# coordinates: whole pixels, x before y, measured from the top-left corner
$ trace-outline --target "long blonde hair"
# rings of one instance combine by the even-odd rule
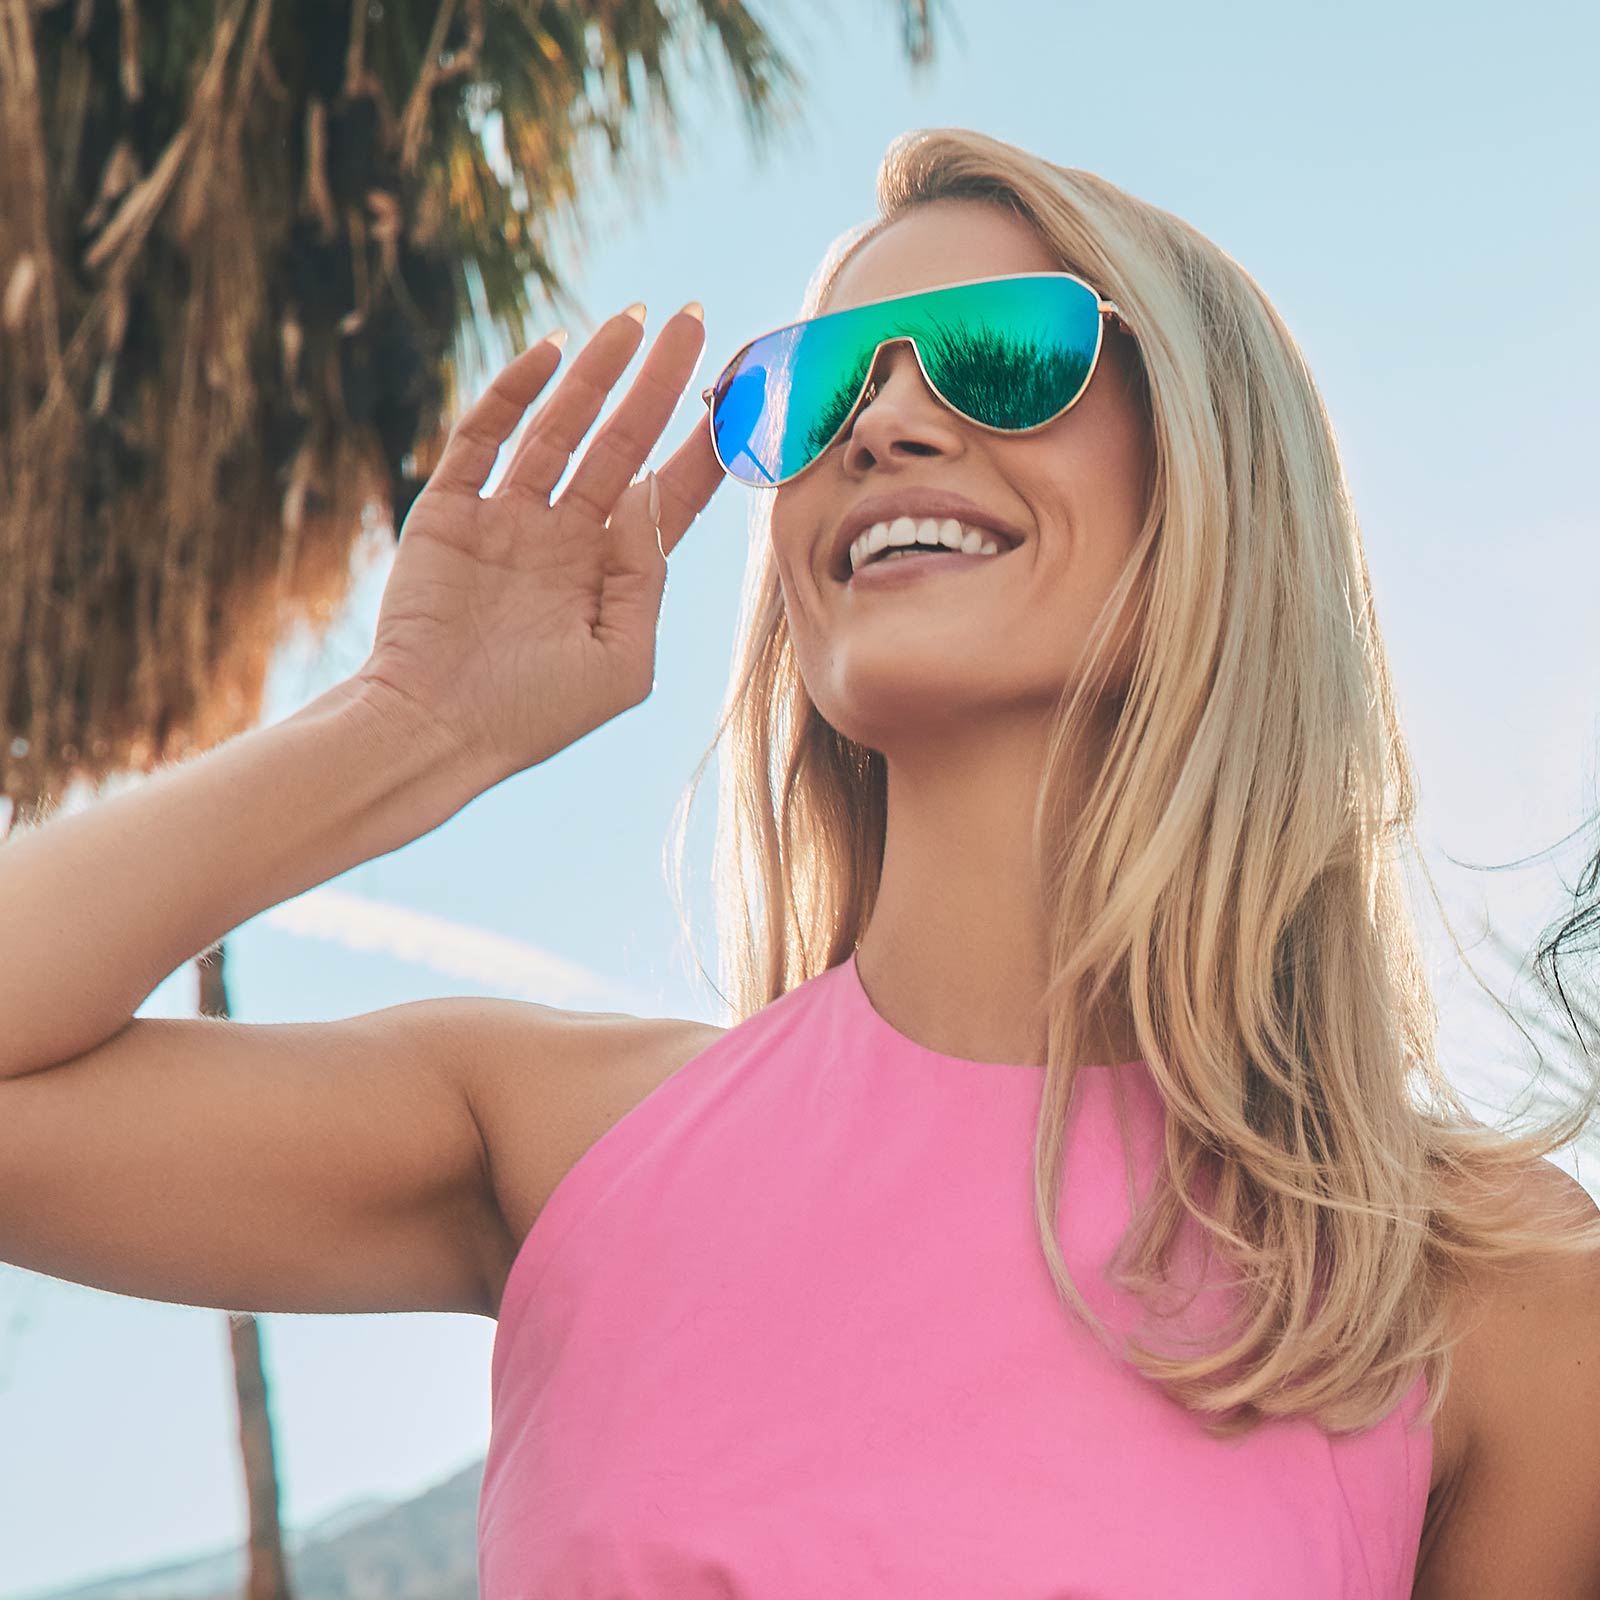
[[[1237,1319],[1219,1345],[1177,1356],[1131,1340],[1121,1353],[1222,1438],[1274,1416],[1311,1415],[1329,1432],[1362,1430],[1388,1414],[1426,1366],[1431,1420],[1449,1384],[1453,1299],[1476,1264],[1600,1248],[1600,1222],[1579,1228],[1553,1187],[1525,1182],[1532,1164],[1578,1136],[1600,1095],[1597,1078],[1574,1111],[1519,1135],[1474,1120],[1435,1059],[1437,1019],[1401,878],[1402,850],[1416,856],[1415,795],[1358,530],[1331,423],[1300,349],[1256,283],[1239,264],[1185,222],[1103,180],[965,129],[906,134],[890,147],[877,177],[878,220],[838,241],[809,287],[803,316],[814,314],[853,252],[911,207],[948,198],[996,203],[1027,220],[1059,261],[1117,303],[1133,325],[1157,467],[1145,527],[1090,639],[1090,671],[1062,691],[1033,822],[1051,935],[1047,1065],[1034,1147],[1036,1222],[1062,1302],[1104,1341],[1108,1334],[1071,1282],[1055,1232],[1066,1121],[1087,1019],[1105,996],[1125,1006],[1165,1109],[1164,1174],[1125,1235],[1116,1278],[1149,1308],[1167,1282],[1168,1255],[1187,1213],[1238,1275]],[[764,516],[757,515],[733,680],[714,738],[680,803],[676,879],[680,892],[687,809],[724,735],[716,861],[722,989],[735,1022],[852,955],[869,920],[881,876],[886,819],[886,763],[825,723],[800,680]],[[1129,684],[1106,731],[1100,671],[1125,611],[1142,623]],[[1105,748],[1086,796],[1071,782],[1073,749],[1093,737]]]

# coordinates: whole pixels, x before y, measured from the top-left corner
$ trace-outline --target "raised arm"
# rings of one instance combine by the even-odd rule
[[[543,1084],[553,1107],[593,1035],[576,1015],[510,1001],[428,1000],[323,1024],[141,1019],[132,1015],[161,979],[252,916],[439,826],[482,790],[542,761],[650,694],[664,561],[722,476],[703,429],[681,447],[656,480],[631,482],[691,375],[704,333],[694,314],[673,317],[556,500],[552,490],[640,341],[640,319],[624,313],[603,324],[532,421],[494,495],[480,493],[497,453],[559,362],[559,347],[544,341],[515,357],[462,419],[406,523],[380,609],[374,648],[362,671],[292,717],[162,771],[141,786],[21,831],[0,847],[0,1260],[141,1297],[256,1311],[492,1310],[508,1247],[479,1110],[508,1103],[486,1074],[522,1071],[516,1151],[541,1138]]]

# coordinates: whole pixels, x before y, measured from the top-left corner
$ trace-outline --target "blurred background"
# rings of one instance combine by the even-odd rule
[[[1302,345],[1339,429],[1422,793],[1419,833],[1444,906],[1415,882],[1443,1018],[1443,1061],[1479,1116],[1506,1121],[1530,1082],[1530,1047],[1473,976],[1537,1026],[1525,962],[1592,850],[1600,703],[1600,551],[1592,479],[1600,349],[1600,111],[1591,80],[1600,32],[1592,6],[1531,0],[1511,28],[1501,7],[1362,1],[1331,11],[1246,0],[1207,8],[979,0],[716,4],[338,3],[0,3],[0,419],[11,506],[0,504],[0,819],[76,804],[242,728],[280,719],[361,665],[402,518],[452,418],[514,350],[564,324],[576,348],[602,317],[643,298],[648,332],[690,298],[707,308],[703,366],[653,460],[704,421],[698,391],[746,338],[789,319],[830,241],[874,213],[874,169],[892,137],[917,126],[971,126],[1107,178],[1206,232],[1260,283]],[[491,1322],[466,1316],[261,1317],[133,1300],[0,1265],[0,1599],[354,1595],[441,1600],[472,1595],[477,1478],[488,1436]],[[501,994],[573,1008],[726,1020],[709,982],[714,769],[689,822],[691,940],[684,939],[663,865],[672,813],[722,705],[747,545],[748,490],[725,483],[671,560],[653,696],[547,763],[496,787],[432,834],[250,921],[152,993],[141,1015],[223,1012],[250,1022],[329,1019],[436,994]],[[1598,1153],[1581,1144],[1562,1163],[1600,1194]],[[229,148],[277,149],[245,183]],[[42,617],[12,602],[50,587],[68,600]]]

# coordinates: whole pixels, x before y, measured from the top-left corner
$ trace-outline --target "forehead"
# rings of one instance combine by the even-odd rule
[[[979,201],[937,201],[917,205],[892,222],[852,256],[837,275],[821,309],[835,311],[887,297],[985,277],[1027,272],[1060,270],[1061,265],[1026,221],[997,205]]]

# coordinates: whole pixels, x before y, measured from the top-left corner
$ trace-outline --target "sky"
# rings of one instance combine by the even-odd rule
[[[903,58],[891,4],[835,4],[772,20],[806,79],[795,118],[763,157],[753,153],[726,79],[699,71],[681,88],[684,128],[633,189],[597,170],[587,185],[588,242],[563,262],[589,322],[570,324],[569,356],[598,321],[637,298],[648,303],[647,336],[690,298],[706,305],[706,355],[652,461],[661,462],[701,418],[698,391],[746,338],[797,316],[805,284],[833,239],[874,214],[873,174],[890,140],[916,126],[970,126],[1104,177],[1209,235],[1263,287],[1301,345],[1335,423],[1361,526],[1421,800],[1417,826],[1428,868],[1479,977],[1504,994],[1511,968],[1475,942],[1491,922],[1523,950],[1559,911],[1589,835],[1533,862],[1600,808],[1600,541],[1592,482],[1600,328],[1593,264],[1600,255],[1600,109],[1589,78],[1600,35],[1592,7],[1534,1],[1516,17],[1482,3],[1292,7],[1252,0],[1207,7],[957,0],[943,8],[936,66],[918,78]],[[234,1013],[245,1022],[326,1020],[438,994],[505,994],[572,1008],[725,1020],[682,935],[663,863],[674,808],[711,736],[730,672],[750,491],[725,483],[671,559],[652,696],[549,761],[496,786],[431,834],[247,923],[227,939]],[[237,1543],[246,1529],[225,1318],[213,1310],[145,1302],[0,1266],[0,1600]],[[287,1523],[300,1527],[357,1498],[413,1494],[481,1457],[488,1439],[491,1322],[461,1315],[265,1316],[262,1320]],[[1453,1078],[1491,1118],[1512,1100],[1514,1030],[1472,986],[1420,882],[1415,890],[1441,1009],[1441,1053]],[[359,667],[369,645],[389,557],[374,538],[347,612],[321,647],[290,640],[274,667],[265,721],[277,721]],[[690,819],[688,869],[695,954],[715,972],[709,878],[716,795],[714,764]],[[188,966],[157,988],[140,1014],[189,1015],[196,987]],[[1596,1193],[1600,1156],[1576,1170]]]

